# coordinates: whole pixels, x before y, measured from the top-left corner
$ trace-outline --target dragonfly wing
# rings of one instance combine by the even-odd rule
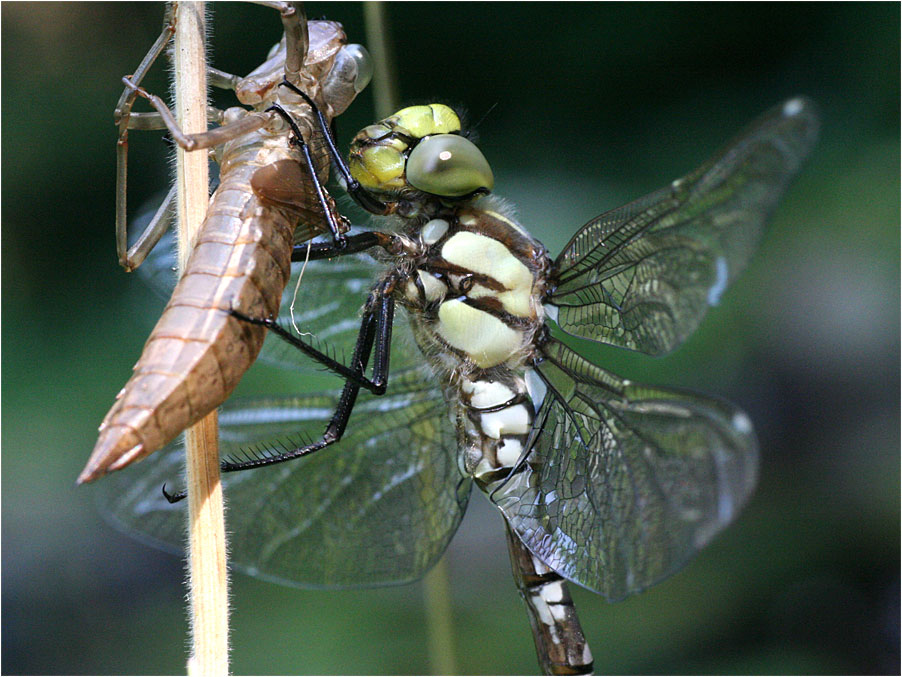
[[[653,354],[664,354],[676,348],[695,330],[709,306],[716,304],[725,288],[745,267],[760,238],[765,223],[816,141],[818,121],[812,102],[796,97],[766,112],[705,165],[670,186],[591,220],[574,236],[554,263],[553,286],[546,305],[553,320],[569,334]]]
[[[344,364],[348,364],[354,350],[361,324],[361,311],[368,297],[371,288],[385,268],[364,253],[326,260],[292,263],[292,274],[284,292],[278,318],[279,323],[294,334],[309,342],[322,351],[328,353]],[[266,339],[259,358],[270,364],[295,369],[323,368],[271,333]],[[401,313],[396,317],[395,326],[399,332],[405,332],[406,317]]]
[[[469,496],[470,482],[459,473],[456,456],[457,440],[442,394],[434,385],[434,379],[417,369],[392,375],[389,393],[379,398],[362,395],[341,441],[309,456],[269,467],[224,475],[231,563],[251,574],[283,583],[312,587],[349,587],[405,583],[419,578],[440,558],[461,520]],[[174,446],[104,480],[104,509],[123,528],[169,550],[179,549],[184,540],[186,502],[170,505],[160,493],[164,481],[170,488],[181,486],[183,449]],[[322,434],[338,401],[338,393],[228,401],[220,412],[222,456],[288,450]]]
[[[177,265],[177,244],[174,232],[170,229],[165,232],[157,244],[148,254],[141,266],[137,268],[137,273],[147,286],[154,291],[156,295],[166,301],[170,299],[178,280]]]
[[[508,481],[489,488],[491,496],[527,547],[563,576],[614,601],[646,588],[680,569],[690,557],[733,519],[752,491],[757,473],[757,445],[748,416],[725,402],[696,394],[632,383],[595,366],[555,340],[545,345],[546,359],[536,367],[548,389],[536,418],[536,439],[526,465]]]

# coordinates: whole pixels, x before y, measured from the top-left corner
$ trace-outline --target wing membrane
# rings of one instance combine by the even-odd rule
[[[230,559],[237,567],[262,578],[311,587],[350,587],[405,583],[420,577],[438,560],[459,525],[469,496],[470,480],[464,480],[457,469],[455,432],[447,414],[447,406],[432,377],[416,369],[392,375],[389,393],[380,398],[361,396],[342,441],[311,456],[269,467],[224,475],[230,533]],[[104,508],[122,527],[168,549],[179,549],[185,537],[185,502],[170,506],[161,495],[161,485],[181,486],[182,448],[173,445],[142,462],[106,478],[102,484]],[[322,434],[338,400],[338,392],[320,395],[228,401],[220,413],[222,455],[292,447]]]
[[[764,224],[814,144],[819,123],[812,102],[797,97],[768,111],[707,163],[672,185],[590,221],[575,235],[554,263],[555,288],[549,296],[550,314],[566,333],[652,354],[664,354],[676,348],[694,331],[710,305],[715,305],[726,286],[744,269],[759,240]]]
[[[691,556],[732,520],[753,489],[757,471],[757,445],[747,416],[725,402],[695,394],[636,384],[594,366],[555,340],[545,346],[547,359],[537,367],[549,389],[536,417],[537,437],[527,465],[509,481],[496,488],[493,499],[528,548],[565,577],[614,601],[650,586],[681,568]]]

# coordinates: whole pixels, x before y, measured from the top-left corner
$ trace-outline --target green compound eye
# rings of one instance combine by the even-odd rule
[[[407,180],[413,187],[430,194],[446,197],[460,197],[471,193],[479,189],[492,190],[494,183],[493,173],[487,161],[479,149],[474,144],[464,137],[448,134],[440,134],[425,138],[411,152],[407,161],[406,170]]]
[[[389,118],[396,126],[403,129],[405,133],[417,139],[421,139],[430,135],[457,132],[461,129],[460,121],[456,113],[450,108],[442,104],[429,104],[407,107],[397,112]]]

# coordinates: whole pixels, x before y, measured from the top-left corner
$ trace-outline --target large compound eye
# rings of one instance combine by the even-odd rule
[[[428,193],[445,197],[460,197],[481,189],[491,191],[494,185],[493,173],[487,161],[479,149],[466,138],[451,134],[440,134],[425,138],[411,151],[406,166],[406,179],[413,187]]]

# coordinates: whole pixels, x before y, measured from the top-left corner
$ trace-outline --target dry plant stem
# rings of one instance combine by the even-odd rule
[[[189,513],[189,591],[193,647],[188,666],[189,674],[202,677],[228,675],[228,588],[223,500],[219,474],[217,415],[215,411],[186,431],[186,454]],[[206,131],[207,94],[205,52],[205,11],[203,2],[177,2],[174,8],[176,15],[176,32],[174,42],[175,106],[179,127],[188,134]],[[183,271],[205,217],[208,204],[208,163],[206,151],[186,152],[179,147],[177,154],[177,167],[179,242],[179,268]]]

